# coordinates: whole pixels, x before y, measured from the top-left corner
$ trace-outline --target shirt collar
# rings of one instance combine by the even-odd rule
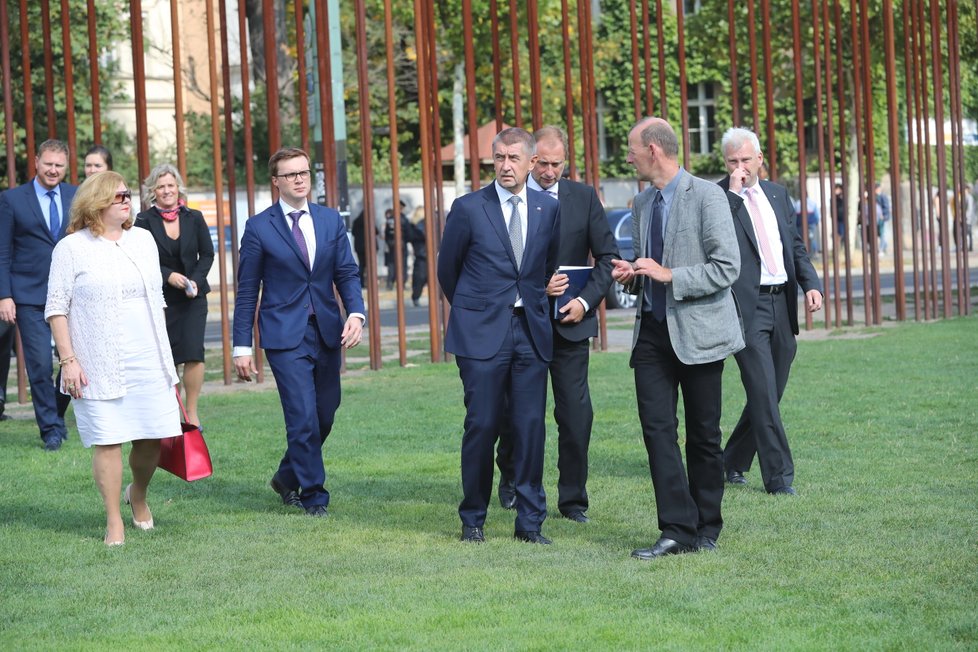
[[[514,194],[510,191],[499,184],[497,179],[494,183],[501,205],[505,205]],[[520,192],[515,194],[521,198],[523,204],[526,205],[527,201],[527,191],[526,193],[527,184],[524,184]]]
[[[283,213],[286,217],[289,217],[289,213],[300,210],[307,214],[311,215],[309,208],[308,202],[304,202],[303,207],[296,209],[285,202],[281,198],[278,203]]]
[[[663,198],[664,205],[670,205],[673,198],[679,185],[680,180],[684,176],[685,172],[684,168],[680,167],[677,173],[664,188],[659,191]]]
[[[528,177],[527,181],[527,185],[532,189],[550,194],[552,193],[555,197],[558,192],[559,180],[553,184],[550,188],[545,189],[535,180],[531,173]]]
[[[39,183],[39,182],[36,176],[33,181],[35,191],[38,197],[46,197],[49,190]],[[60,198],[60,184],[53,189],[56,196]]]

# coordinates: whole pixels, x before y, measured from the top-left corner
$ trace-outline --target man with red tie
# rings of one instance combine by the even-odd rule
[[[719,182],[727,192],[740,249],[741,269],[733,290],[742,314],[746,347],[735,355],[746,393],[746,406],[724,449],[724,465],[727,483],[746,484],[745,473],[757,453],[765,488],[769,494],[796,495],[793,487],[794,467],[779,408],[797,346],[795,337],[798,333],[798,286],[804,291],[806,309],[810,312],[820,310],[822,302],[821,285],[800,235],[795,227],[790,199],[784,187],[758,177],[762,156],[757,136],[745,128],[731,128],[723,135],[721,146],[729,176]]]

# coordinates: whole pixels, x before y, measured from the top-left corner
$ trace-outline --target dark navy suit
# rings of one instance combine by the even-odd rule
[[[13,298],[16,308],[16,322],[21,335],[26,367],[31,386],[32,400],[41,438],[46,440],[54,434],[64,438],[66,433],[63,417],[58,416],[56,388],[52,378],[51,333],[43,314],[47,296],[48,279],[52,253],[58,239],[65,234],[71,203],[77,187],[64,183],[58,184],[61,203],[59,238],[53,236],[43,213],[32,181],[0,194],[0,298]]]
[[[558,201],[535,190],[526,189],[526,238],[521,266],[517,267],[495,182],[481,190],[456,199],[447,217],[438,258],[438,280],[452,308],[446,335],[445,351],[455,355],[464,389],[466,414],[461,451],[462,501],[458,511],[464,527],[484,527],[493,479],[493,450],[499,428],[499,416],[508,398],[512,419],[514,475],[517,498],[516,531],[539,532],[546,515],[546,499],[542,484],[547,368],[552,356],[553,336],[545,287],[557,264],[560,212]],[[518,295],[523,300],[523,310],[513,310]]]
[[[343,220],[335,210],[312,204],[308,206],[315,229],[316,247],[312,270],[308,269],[278,202],[248,220],[241,242],[233,334],[234,346],[251,346],[254,316],[261,288],[261,300],[258,322],[260,345],[265,351],[277,383],[286,425],[287,449],[278,469],[278,479],[290,489],[300,489],[303,507],[329,504],[321,447],[332,428],[335,412],[340,403],[341,334],[345,323],[334,294],[335,286],[348,312],[364,313],[357,265],[353,257]]]

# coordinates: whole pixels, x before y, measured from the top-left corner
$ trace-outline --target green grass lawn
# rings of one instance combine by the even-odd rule
[[[461,386],[454,364],[353,373],[344,379],[344,400],[325,452],[332,500],[329,519],[312,519],[287,510],[267,485],[285,444],[278,395],[270,391],[211,392],[200,410],[215,466],[215,476],[189,485],[161,471],[150,489],[157,530],[147,533],[128,528],[126,546],[107,550],[102,543],[104,516],[90,473],[91,456],[73,431],[62,452],[45,454],[28,415],[0,424],[0,650],[40,649],[533,649],[978,649],[978,321],[973,317],[935,323],[886,326],[863,338],[840,334],[802,341],[782,408],[796,462],[798,498],[767,496],[755,467],[748,486],[727,490],[719,553],[688,555],[644,563],[628,558],[631,549],[650,545],[658,535],[649,471],[638,425],[632,376],[624,352],[592,356],[592,390],[596,411],[591,452],[591,523],[582,526],[552,515],[543,528],[555,545],[542,548],[512,541],[513,514],[491,505],[484,546],[459,543],[459,444],[463,415]],[[744,399],[732,358],[725,373],[724,432],[731,431]],[[550,424],[545,484],[555,500],[556,431]]]

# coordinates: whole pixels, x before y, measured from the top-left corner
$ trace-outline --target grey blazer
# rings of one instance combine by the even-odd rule
[[[738,277],[740,270],[740,253],[725,192],[717,185],[681,171],[682,175],[670,208],[665,232],[662,265],[672,270],[673,280],[667,287],[667,303],[666,318],[672,346],[679,360],[685,364],[701,364],[718,361],[744,348],[744,337],[731,287]],[[640,256],[646,252],[652,203],[656,190],[651,185],[635,197],[633,204],[633,242],[638,244],[635,255]],[[639,300],[632,345],[636,343],[643,316]],[[628,289],[641,295],[645,276],[636,276],[637,281]]]

